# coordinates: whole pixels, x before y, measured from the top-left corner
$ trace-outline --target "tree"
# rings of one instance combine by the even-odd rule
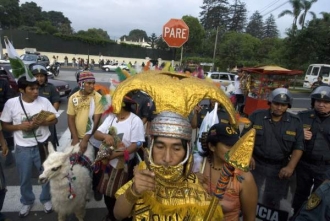
[[[263,30],[264,26],[261,14],[257,11],[255,11],[251,17],[246,29],[246,33],[247,33],[253,36],[254,37],[261,39],[263,38]]]
[[[304,12],[300,15],[299,19],[299,23],[302,27],[302,29],[303,29],[305,25],[305,21],[308,11],[313,17],[313,18],[317,18],[316,17],[315,13],[310,11],[310,13],[309,11],[314,3],[318,1],[316,0],[309,0],[311,1],[306,0],[302,0],[302,6],[301,4],[303,11]]]
[[[196,53],[201,50],[200,49],[202,44],[202,40],[203,40],[205,36],[205,32],[204,29],[200,23],[198,19],[192,16],[191,16],[186,15],[182,17],[183,21],[186,23],[189,28],[189,37],[188,41],[184,44],[184,49],[186,53]]]
[[[318,19],[312,19],[305,28],[301,30],[294,36],[289,36],[285,41],[285,47],[286,49],[283,55],[285,59],[288,63],[288,69],[293,67],[302,69],[309,64],[314,63],[330,63],[330,30],[329,28],[330,24],[330,20]]]
[[[324,23],[325,22],[329,22],[330,20],[330,13],[324,12],[319,13],[322,15]]]
[[[39,21],[41,22],[36,22],[35,26],[37,27],[39,32],[51,34],[54,34],[58,32],[57,28],[56,27],[52,25],[50,21]]]
[[[106,31],[102,29],[91,28],[86,31],[82,30],[79,31],[75,34],[81,37],[85,37],[93,39],[104,40],[110,40],[110,38],[107,32],[108,31]]]
[[[220,68],[225,69],[228,67],[233,67],[239,64],[252,65],[256,65],[261,62],[257,60],[257,52],[260,45],[260,40],[248,34],[239,33],[233,32],[226,32],[221,42],[219,48],[219,57],[216,58],[220,61]]]
[[[246,26],[247,14],[246,4],[238,0],[235,0],[235,4],[231,5],[230,9],[231,17],[231,21],[228,28],[229,31],[234,31],[243,33],[244,30]]]
[[[274,16],[271,14],[265,21],[264,29],[263,38],[277,38],[279,36],[279,32],[276,24]]]
[[[155,33],[152,33],[150,37],[148,38],[148,42],[150,45],[153,50],[155,48],[157,44],[156,43],[158,38]]]
[[[38,6],[35,2],[25,2],[27,3],[23,3],[20,8],[21,20],[21,25],[25,26],[29,26],[31,27],[35,26],[36,22],[42,21],[43,20],[42,13],[42,8]]]
[[[301,0],[289,0],[289,2],[291,5],[293,9],[292,11],[288,10],[285,10],[281,12],[278,16],[279,18],[284,16],[286,15],[290,15],[294,17],[293,23],[292,26],[292,30],[294,35],[297,28],[297,21],[302,9],[302,5]]]
[[[53,26],[57,28],[58,31],[63,30],[63,28],[67,29],[72,30],[71,26],[71,22],[68,18],[64,16],[62,12],[54,11],[50,11],[48,12],[44,12],[42,13],[44,20],[46,20],[50,21]]]
[[[138,29],[134,29],[129,32],[128,36],[126,35],[122,36],[120,39],[120,40],[124,40],[124,37],[126,37],[126,40],[135,41],[141,41],[143,40],[148,41],[148,37],[147,33],[143,30]]]
[[[284,49],[283,39],[277,38],[265,38],[260,41],[260,46],[257,50],[256,56],[258,61],[262,64],[274,64],[279,65],[281,66],[285,64],[284,59],[282,53],[283,47]]]
[[[230,19],[229,14],[229,4],[227,0],[203,0],[203,6],[201,6],[202,11],[200,13],[201,20],[200,18],[201,23],[205,30],[208,30],[217,29],[218,26],[226,28],[229,26]]]
[[[161,34],[156,41],[155,43],[156,43],[158,49],[165,50],[170,50],[170,49],[164,40],[163,39]]]
[[[4,29],[8,29],[12,27],[18,27],[20,23],[20,15],[19,4],[19,0],[0,0],[0,27]]]

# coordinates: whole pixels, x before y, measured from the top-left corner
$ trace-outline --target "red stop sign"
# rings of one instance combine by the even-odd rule
[[[170,19],[163,27],[163,32],[162,37],[169,47],[181,47],[184,43],[188,41],[189,35],[189,28],[186,24],[182,19]]]

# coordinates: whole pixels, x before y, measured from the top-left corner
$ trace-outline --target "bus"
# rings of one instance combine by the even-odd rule
[[[316,79],[320,76],[322,77],[322,81],[327,84],[329,85],[330,81],[330,64],[310,64],[306,72],[303,85],[304,88],[311,88],[312,84],[318,80]]]

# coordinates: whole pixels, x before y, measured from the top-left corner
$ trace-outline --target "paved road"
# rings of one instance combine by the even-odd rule
[[[24,218],[18,218],[18,212],[21,206],[19,199],[20,198],[19,183],[15,166],[14,163],[11,167],[4,167],[5,175],[7,179],[8,190],[2,211],[10,218],[15,221],[18,220],[32,221],[41,220],[53,221],[57,220],[56,213],[49,214],[45,214],[40,203],[36,201],[32,210],[28,217]],[[59,150],[63,150],[70,140],[70,134],[67,128],[67,117],[65,112],[67,108],[67,98],[63,98],[59,109],[61,114],[57,125],[58,135],[60,139],[60,143]],[[103,216],[106,214],[106,210],[103,201],[97,202],[93,200],[87,204],[86,221],[101,221]],[[308,94],[304,93],[300,94],[295,93],[294,95],[295,99],[291,111],[295,113],[300,110],[308,108],[310,104]],[[62,68],[60,75],[56,79],[68,82],[73,89],[76,85],[75,77],[74,75],[75,71],[71,69],[63,70]],[[108,85],[110,78],[118,80],[117,74],[99,71],[95,71],[95,75],[97,83]],[[37,183],[38,174],[35,170],[33,177],[33,187],[37,199],[40,192],[40,187]],[[74,221],[78,220],[72,216],[66,220]]]

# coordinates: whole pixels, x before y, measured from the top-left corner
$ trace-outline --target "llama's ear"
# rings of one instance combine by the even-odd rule
[[[52,153],[55,152],[54,148],[51,142],[48,142],[48,151],[50,155]]]

